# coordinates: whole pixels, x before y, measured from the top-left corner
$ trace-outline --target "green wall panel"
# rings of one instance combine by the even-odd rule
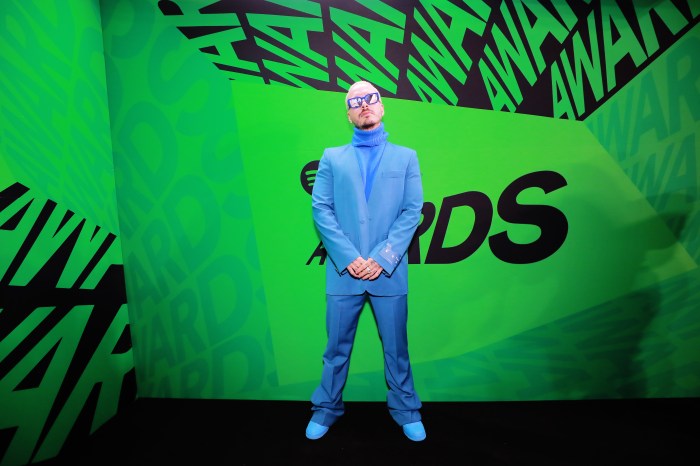
[[[3,2],[1,16],[2,105],[0,112],[0,387],[4,390],[0,445],[5,465],[50,458],[84,433],[95,429],[134,396],[161,397],[307,400],[318,380],[324,343],[323,252],[311,220],[309,188],[323,148],[348,142],[351,130],[340,108],[347,85],[357,79],[369,79],[383,91],[389,140],[418,150],[425,190],[423,223],[408,255],[411,279],[409,332],[416,384],[424,401],[675,397],[698,396],[700,211],[698,132],[700,96],[698,5],[690,1],[663,1],[644,5],[618,1],[335,2],[102,0],[89,2]],[[347,400],[385,399],[380,344],[370,312],[363,315],[346,391]],[[19,399],[31,399],[36,413],[30,418],[12,408]],[[76,421],[84,408],[93,414],[87,421]],[[107,388],[96,392],[92,380]]]
[[[449,2],[359,2],[341,6],[324,2],[158,2],[157,8],[140,2],[106,2],[105,29],[116,174],[140,391],[145,396],[307,399],[318,379],[324,340],[322,254],[310,217],[309,179],[324,147],[347,143],[351,131],[340,108],[347,85],[359,77],[373,81],[384,93],[390,139],[418,150],[426,191],[423,225],[409,255],[411,274],[411,349],[418,387],[425,400],[549,399],[553,398],[689,396],[699,389],[679,374],[674,382],[656,385],[671,366],[692,367],[699,343],[692,331],[657,360],[652,349],[675,338],[675,319],[697,328],[694,291],[683,301],[678,287],[697,281],[697,157],[697,52],[693,53],[699,11],[690,1],[640,6],[605,0],[594,2],[474,2],[458,6]],[[380,344],[370,313],[363,315],[345,398],[384,400]],[[648,128],[659,128],[657,106],[676,133],[653,150],[673,157],[650,162],[654,168],[628,167],[618,144],[648,149]],[[499,212],[498,202],[519,190],[518,203],[545,207],[543,220],[518,223]],[[653,173],[675,171],[684,178],[684,197],[667,197]],[[670,198],[672,209],[683,209],[683,234],[675,211],[663,212],[656,196]],[[476,220],[490,222],[484,240],[471,236]],[[626,361],[630,362],[612,387],[600,383]],[[503,239],[523,245],[538,244],[527,256],[524,245],[508,256]],[[625,95],[638,94],[643,89],[642,114]],[[588,362],[598,340],[612,345]],[[601,325],[599,314],[608,310],[617,316]],[[482,201],[478,210],[466,204],[475,196]],[[567,234],[556,236],[564,218]],[[606,336],[618,334],[617,347]],[[629,326],[639,312],[640,325]]]
[[[0,243],[0,462],[4,466],[25,464],[50,459],[63,450],[78,447],[84,439],[135,399],[136,389],[117,210],[99,1],[49,2],[3,1],[0,7]]]
[[[160,15],[151,2],[104,1],[103,8],[115,171],[134,350],[139,395],[147,397],[225,398],[274,398],[275,368],[269,341],[267,312],[248,197],[248,190],[238,149],[238,133],[235,126],[236,110],[232,107],[229,80],[220,79],[201,54],[194,54],[172,18]]]

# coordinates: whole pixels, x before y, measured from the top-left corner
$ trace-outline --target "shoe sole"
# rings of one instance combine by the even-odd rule
[[[328,431],[327,429],[326,431],[317,435],[309,435],[307,432],[306,436],[308,439],[315,440],[322,438]]]

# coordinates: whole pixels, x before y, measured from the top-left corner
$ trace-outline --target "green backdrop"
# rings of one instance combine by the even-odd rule
[[[384,95],[389,140],[417,149],[425,186],[426,216],[410,262],[409,329],[416,384],[424,401],[696,396],[699,382],[690,376],[697,364],[697,305],[698,95],[696,5],[665,2],[636,7],[616,2],[470,2],[460,7],[450,2],[362,2],[345,5],[317,2],[159,2],[157,11],[139,2],[119,2],[105,16],[109,91],[118,90],[111,109],[119,200],[139,391],[142,396],[307,400],[318,380],[324,343],[323,252],[311,221],[308,179],[325,146],[347,144],[352,133],[341,106],[347,84],[361,77],[376,83]],[[344,398],[351,400],[383,400],[385,396],[379,340],[370,313],[364,313]],[[498,201],[511,183],[519,204],[548,206],[540,227],[528,221],[530,209],[523,207],[524,224],[499,214]],[[538,242],[551,254],[516,264],[494,254],[505,233],[507,240],[522,245]],[[467,255],[460,246],[470,238],[477,217],[488,226],[487,237]],[[539,172],[551,172],[566,181],[547,193],[537,182]],[[566,219],[564,242],[549,219],[554,208]],[[471,209],[463,194],[471,192],[490,208]]]
[[[136,397],[308,400],[320,376],[324,337],[323,252],[312,224],[309,191],[316,163],[325,147],[348,143],[352,131],[341,107],[348,84],[358,79],[371,80],[382,92],[390,141],[417,149],[425,190],[424,216],[410,252],[409,337],[416,386],[424,402],[609,398],[697,397],[700,392],[699,210],[700,8],[696,2],[550,1],[174,1],[118,0],[55,2],[3,2],[0,11],[2,105],[0,119],[0,465],[18,465],[45,459],[73,446]],[[380,343],[370,312],[362,315],[345,400],[385,400]]]
[[[7,1],[0,3],[0,333],[0,463],[4,466],[26,464],[52,458],[63,449],[79,447],[88,435],[135,400],[136,390],[116,198],[103,43],[99,1],[37,2]]]

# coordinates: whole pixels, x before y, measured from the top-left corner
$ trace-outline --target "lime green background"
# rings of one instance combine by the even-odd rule
[[[9,183],[18,181],[114,233],[119,233],[114,185],[114,178],[99,3],[95,0],[86,2],[69,2],[64,6],[48,2],[3,2],[2,53],[2,110],[0,114],[2,156],[0,160],[0,181],[4,187]]]
[[[471,190],[485,192],[495,205],[502,190],[514,179],[533,171],[552,170],[562,174],[569,185],[546,195],[538,187],[525,190],[518,202],[552,205],[566,214],[570,230],[562,248],[546,260],[526,265],[504,263],[493,256],[486,241],[471,257],[454,264],[423,264],[435,223],[420,240],[422,263],[410,265],[409,322],[412,361],[416,364],[447,359],[481,349],[697,268],[695,263],[641,194],[583,123],[443,106],[385,98],[385,125],[390,140],[417,149],[423,177],[425,199],[439,207],[444,197]],[[317,258],[311,266],[304,265],[319,242],[310,219],[310,197],[301,187],[298,174],[308,161],[320,158],[324,147],[346,144],[352,132],[341,106],[344,94],[235,83],[233,101],[239,116],[237,121],[250,192],[261,261],[280,385],[316,380],[319,375],[318,361],[324,343],[324,271]],[[364,315],[351,366],[351,374],[382,371],[381,350],[371,317]],[[462,242],[472,229],[473,210],[459,207],[450,221],[446,245]],[[495,217],[489,235],[506,230],[513,241],[526,243],[538,238],[539,228],[528,225],[510,225]],[[420,371],[415,373],[418,392],[430,392]],[[368,396],[349,382],[346,398]],[[384,387],[379,385],[371,398],[383,399]]]
[[[231,43],[228,31],[201,41],[188,40],[176,27],[186,25],[188,16],[163,16],[150,1],[104,1],[100,3],[102,37],[96,24],[86,29],[98,41],[84,48],[62,45],[72,53],[51,59],[58,47],[47,39],[62,24],[79,28],[81,13],[65,13],[48,5],[36,19],[16,3],[22,21],[35,21],[40,41],[15,32],[3,71],[10,73],[11,97],[4,102],[3,124],[15,137],[3,137],[2,178],[5,182],[19,180],[119,235],[124,259],[139,397],[307,399],[318,381],[324,338],[323,274],[317,261],[305,266],[318,242],[311,223],[310,198],[298,183],[302,166],[320,156],[324,147],[348,142],[351,130],[341,109],[343,93],[229,82],[196,47]],[[516,265],[500,262],[484,243],[472,256],[456,264],[412,264],[409,327],[416,382],[423,400],[476,400],[697,395],[700,381],[685,375],[699,349],[697,304],[698,218],[697,120],[692,101],[678,100],[671,70],[687,70],[696,79],[684,80],[688,96],[697,93],[697,27],[662,55],[583,123],[386,98],[386,123],[391,141],[417,149],[424,178],[425,198],[439,207],[444,197],[471,190],[484,192],[494,205],[503,189],[517,177],[538,170],[555,170],[567,179],[568,186],[546,195],[536,188],[522,193],[520,201],[553,205],[566,214],[570,229],[563,247],[552,256],[536,264]],[[346,393],[347,399],[384,399],[380,345],[370,314],[364,314]],[[452,217],[446,242],[459,243],[471,228],[471,211],[461,208]],[[514,240],[533,241],[539,232],[532,226],[507,224],[495,216],[490,234],[507,230]],[[106,80],[108,99],[96,91],[88,105],[78,97],[92,78]],[[50,137],[24,138],[29,118],[43,128],[57,128]],[[26,153],[41,154],[43,165],[13,156],[13,147],[32,142]],[[73,73],[56,74],[25,63],[48,61]],[[668,126],[672,114],[680,115],[675,126],[657,137],[647,129]],[[62,83],[65,98],[44,82],[46,73]],[[639,98],[644,90],[652,89],[663,109],[652,112],[654,100]],[[423,261],[435,226],[420,239]],[[33,55],[16,51],[32,43],[44,44]],[[223,22],[217,15],[200,15],[198,24]],[[103,40],[105,79],[100,76],[99,41]],[[19,31],[16,20],[8,19],[6,31]],[[195,10],[208,2],[192,2],[182,7]],[[82,66],[68,66],[83,52]],[[93,19],[98,11],[96,2],[87,9]],[[42,100],[26,89],[43,90]],[[116,188],[116,202],[106,200]]]
[[[320,157],[324,147],[347,143],[351,132],[341,108],[343,93],[229,82],[198,47],[231,45],[231,31],[190,41],[179,31],[207,1],[182,2],[186,16],[163,16],[153,2],[142,0],[7,2],[0,3],[0,185],[25,184],[38,205],[49,200],[117,237],[105,260],[125,266],[129,306],[121,309],[87,372],[41,445],[36,443],[90,309],[77,305],[66,320],[2,382],[0,428],[20,431],[3,465],[53,457],[61,448],[94,378],[115,386],[135,364],[139,397],[307,400],[318,381],[324,337],[323,272],[317,260],[305,265],[318,243],[311,220],[310,198],[298,182],[304,164]],[[553,170],[565,176],[569,185],[547,195],[535,188],[521,194],[520,201],[552,205],[564,212],[570,224],[567,240],[554,255],[536,264],[516,265],[499,262],[484,243],[473,256],[453,265],[412,264],[409,327],[414,374],[423,401],[676,397],[699,396],[700,314],[700,235],[700,98],[700,30],[696,26],[581,123],[385,98],[390,140],[418,150],[427,200],[439,207],[444,197],[475,189],[488,195],[494,205],[507,184],[530,171]],[[380,346],[370,313],[363,314],[345,396],[346,400],[383,400],[385,395]],[[37,391],[10,392],[23,373],[33,370],[50,341],[61,341],[60,352]],[[51,310],[39,307],[0,346],[0,356],[8,354]],[[473,221],[469,209],[458,209],[452,217],[446,243],[455,245],[465,237]],[[0,260],[5,271],[28,229],[0,234]],[[508,225],[495,216],[490,234],[507,230],[512,239],[525,242],[536,239],[536,227]],[[132,330],[133,352],[114,356],[108,347],[127,323]],[[116,412],[119,394],[113,390],[93,418],[93,430]],[[26,280],[47,261],[52,245],[33,254],[17,280]],[[198,14],[198,25],[217,25],[232,18]],[[73,274],[91,251],[75,250],[68,275]],[[420,238],[423,263],[435,226]]]
[[[201,54],[192,52],[191,43],[176,29],[184,17],[165,17],[149,2],[104,1],[102,6],[117,194],[120,205],[120,219],[139,395],[145,397],[228,398],[273,398],[276,377],[274,359],[270,346],[267,313],[257,254],[257,241],[252,228],[247,186],[239,154],[237,129],[229,84]],[[196,9],[197,1],[187,5]]]
[[[76,281],[108,234],[120,235],[117,210],[102,31],[99,1],[54,2],[0,1],[0,191],[18,182],[28,188],[23,198],[0,213],[0,226],[29,201],[30,206],[14,229],[0,229],[0,278],[5,275],[28,237],[39,233],[31,249],[22,253],[23,260],[9,284],[17,287],[28,284],[46,264],[71,233],[80,230],[80,236],[60,277],[57,288],[76,288]],[[97,306],[77,304],[71,308],[56,311],[55,306],[36,307],[20,317],[21,305],[0,310],[4,322],[22,321],[0,341],[0,362],[12,361],[0,381],[0,429],[9,443],[0,453],[0,464],[5,466],[26,464],[51,458],[61,451],[72,428],[77,424],[93,432],[118,412],[120,400],[128,400],[128,372],[134,369],[133,355],[128,347],[118,354],[112,353],[128,323],[128,306],[122,305],[102,335],[89,336],[97,344],[92,355],[82,351],[84,371],[70,370],[88,321]],[[122,264],[121,242],[116,239],[80,288],[84,290],[94,289],[110,266]],[[32,232],[40,210],[50,202],[56,202],[49,221],[41,232]],[[39,340],[36,336],[38,327],[52,329]],[[60,321],[51,318],[65,314]],[[87,413],[93,417],[78,420]]]
[[[198,25],[217,25],[232,18],[196,14],[197,3],[184,5],[184,16],[163,16],[142,2],[106,2],[104,25],[117,188],[140,397],[168,397],[307,400],[318,382],[324,341],[324,277],[318,261],[305,265],[318,243],[311,220],[310,197],[300,186],[299,175],[306,162],[319,159],[324,147],[348,142],[351,132],[342,109],[343,93],[229,81],[197,47],[228,47],[233,35],[228,31],[189,41],[176,29],[196,20]],[[424,401],[696,396],[700,382],[687,376],[700,346],[697,329],[697,245],[691,224],[697,224],[697,163],[693,167],[692,197],[686,220],[689,228],[681,234],[660,215],[652,197],[624,168],[594,121],[640,81],[635,79],[610,99],[588,123],[387,99],[386,127],[392,141],[418,150],[427,200],[439,207],[444,197],[471,190],[485,192],[494,205],[503,189],[518,177],[537,170],[553,170],[565,176],[569,185],[546,195],[536,187],[521,194],[520,201],[553,205],[566,214],[570,229],[563,247],[546,260],[530,265],[505,264],[494,257],[486,243],[467,259],[454,265],[412,264],[409,327],[415,382]],[[385,396],[380,345],[370,313],[364,313],[344,397],[349,400],[383,400]],[[515,241],[530,242],[539,234],[535,227],[509,225],[495,216],[490,234],[507,230]],[[468,209],[456,210],[446,241],[456,243],[465,238],[473,220]],[[609,124],[628,139],[638,138],[633,108],[622,106],[622,118]],[[668,113],[687,111],[660,82],[654,86]],[[639,76],[673,67],[662,55]],[[685,118],[680,132],[698,134],[694,118]],[[423,260],[434,226],[420,239]],[[676,43],[676,49],[697,39],[695,30]]]

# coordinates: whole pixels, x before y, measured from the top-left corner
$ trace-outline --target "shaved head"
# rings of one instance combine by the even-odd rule
[[[381,99],[381,94],[378,89],[375,88],[372,84],[367,81],[357,81],[351,85],[346,94],[345,101],[354,95],[358,95],[362,94],[363,95],[369,93],[376,92],[379,94]],[[356,91],[361,91],[359,93]]]

